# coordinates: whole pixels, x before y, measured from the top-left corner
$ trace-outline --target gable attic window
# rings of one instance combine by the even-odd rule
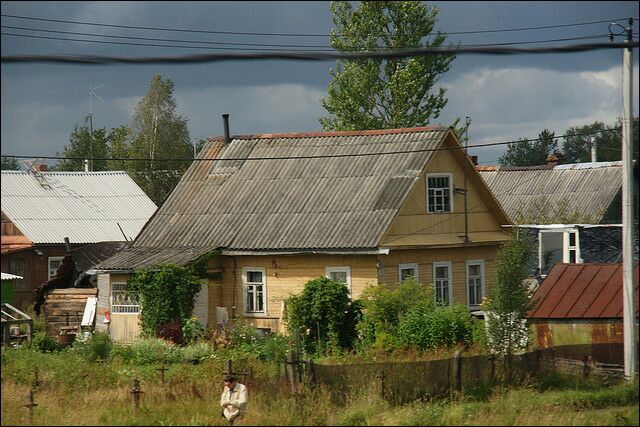
[[[452,197],[453,191],[452,173],[435,173],[433,174],[427,174],[426,178],[427,198],[427,213],[448,213],[453,212],[453,201]]]

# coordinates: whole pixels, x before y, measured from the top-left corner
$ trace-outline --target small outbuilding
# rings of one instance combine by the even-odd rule
[[[586,344],[608,344],[623,343],[623,268],[621,263],[610,264],[604,263],[576,264],[556,263],[533,296],[533,306],[528,315],[539,348],[543,349],[556,346]],[[635,326],[637,335],[638,323],[638,284],[639,268],[637,263],[634,270]]]

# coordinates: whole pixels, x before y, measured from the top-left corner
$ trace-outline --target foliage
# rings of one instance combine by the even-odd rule
[[[433,310],[426,310],[422,307],[414,307],[402,318],[398,327],[398,341],[407,346],[412,346],[421,350],[443,347],[450,347],[460,344],[470,345],[473,337],[472,331],[473,327],[466,307],[459,304],[446,307],[437,307]]]
[[[233,325],[229,333],[232,345],[239,348],[253,349],[260,339],[257,328],[255,326],[239,317],[235,317],[233,321]]]
[[[301,343],[306,351],[310,353],[318,353],[326,349],[334,350],[351,348],[356,337],[356,325],[362,312],[358,301],[351,301],[348,288],[344,283],[335,282],[325,277],[321,277],[307,282],[301,294],[292,296],[286,299],[287,311],[287,320],[291,332],[299,335]]]
[[[182,335],[183,339],[186,344],[190,344],[203,338],[204,336],[204,328],[195,316],[193,316],[185,321],[184,327],[183,325],[182,330]]]
[[[155,336],[162,339],[166,340],[174,344],[183,344],[184,340],[182,332],[182,322],[178,317],[166,323],[161,323],[156,326],[156,332]]]
[[[484,300],[482,306],[486,313],[485,321],[487,329],[487,338],[490,349],[500,357],[509,357],[516,352],[526,349],[528,336],[528,329],[526,325],[526,316],[532,293],[528,284],[524,281],[528,276],[528,266],[532,253],[532,246],[529,234],[516,232],[510,240],[503,245],[497,254],[495,284],[488,298]]]
[[[93,162],[93,171],[102,171],[107,170],[107,161],[105,160],[108,156],[109,152],[106,128],[94,129],[92,133],[88,124],[88,115],[85,120],[85,124],[81,126],[76,125],[71,133],[69,137],[69,144],[65,146],[63,152],[55,154],[64,158],[59,161],[55,168],[56,170],[65,171],[80,171],[84,170],[84,159],[97,158]]]
[[[176,363],[182,360],[182,356],[179,347],[172,344],[162,339],[154,338],[145,338],[136,341],[129,346],[115,346],[113,353],[113,358],[117,357],[127,363],[137,365],[166,363]]]
[[[566,163],[591,162],[591,141],[594,141],[596,145],[596,157],[597,161],[614,161],[621,160],[622,124],[620,119],[613,125],[607,125],[603,122],[597,121],[591,124],[582,126],[569,128],[565,133],[567,135],[564,140],[563,149],[564,158]],[[637,115],[632,122],[632,145],[634,149],[633,159],[638,159],[639,144],[638,125],[639,119]]]
[[[34,333],[33,337],[28,347],[42,352],[51,352],[59,350],[59,346],[55,338],[48,335],[44,331],[40,331]]]
[[[19,170],[20,168],[20,164],[16,158],[2,156],[1,159],[1,165],[0,169],[3,170]]]
[[[139,300],[142,307],[141,312],[141,322],[143,334],[147,336],[155,336],[159,327],[165,326],[176,320],[180,322],[178,326],[181,335],[181,327],[192,315],[196,295],[200,290],[201,282],[192,267],[186,267],[170,264],[164,264],[136,270],[128,282],[127,290]]]
[[[333,79],[328,87],[328,96],[321,101],[329,116],[319,118],[323,130],[356,130],[394,128],[421,126],[428,124],[431,119],[437,118],[447,102],[444,88],[432,89],[442,75],[447,72],[456,55],[451,54],[380,60],[373,59],[359,60],[338,60],[336,68],[329,71]],[[422,2],[398,1],[360,2],[355,8],[350,2],[338,1],[330,3],[334,26],[331,37],[331,46],[340,52],[414,48],[436,48],[444,45],[447,36],[435,30],[438,13],[438,8],[428,6]]]
[[[107,170],[116,170],[127,171],[133,169],[132,164],[133,162],[125,160],[116,160],[119,159],[125,159],[129,158],[129,149],[130,149],[128,140],[130,132],[130,128],[126,124],[112,129],[107,136],[108,144],[109,142],[109,158],[114,160],[107,160]]]
[[[109,359],[113,346],[112,340],[108,334],[104,333],[93,333],[91,337],[85,343],[76,343],[75,346],[80,346],[80,352],[84,359],[90,362],[102,361],[106,361]]]
[[[553,203],[549,203],[547,197],[543,196],[537,197],[530,197],[519,205],[513,217],[513,224],[568,224],[587,223],[596,224],[600,222],[607,209],[593,212],[569,208],[570,200],[564,199]]]
[[[270,335],[265,338],[260,355],[262,361],[280,363],[285,360],[289,349],[289,343],[287,337],[275,334],[277,335]]]
[[[182,173],[186,170],[189,164],[183,161],[174,160],[170,161],[160,159],[177,158],[193,158],[187,123],[187,119],[176,114],[177,105],[173,94],[174,83],[169,79],[156,74],[151,80],[148,91],[138,104],[133,117],[130,135],[130,156],[134,158],[144,158],[150,160],[132,162],[131,169],[133,179],[158,206],[162,204],[178,182]]]
[[[522,166],[533,166],[546,164],[548,155],[554,152],[557,148],[557,142],[553,133],[546,129],[538,135],[538,140],[530,140],[521,138],[516,142],[508,144],[506,152],[498,158],[501,165]]]
[[[364,347],[375,344],[379,347],[382,342],[388,342],[392,341],[389,337],[381,334],[386,334],[396,338],[398,334],[398,327],[403,316],[416,307],[424,312],[435,310],[434,291],[432,286],[418,283],[414,278],[410,277],[403,282],[393,285],[382,284],[368,286],[363,292],[361,297],[364,308],[362,319],[358,324],[358,330]]]

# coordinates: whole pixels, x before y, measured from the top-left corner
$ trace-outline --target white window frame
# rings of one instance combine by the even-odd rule
[[[453,270],[451,261],[439,261],[437,262],[433,262],[433,275],[434,297],[434,301],[438,302],[437,297],[436,271],[436,267],[447,267],[447,271],[448,273],[447,277],[448,281],[448,289],[447,289],[449,305],[453,304],[453,283],[452,274]]]
[[[351,267],[349,266],[336,266],[334,267],[326,267],[325,270],[325,277],[331,279],[331,273],[336,272],[346,272],[347,280],[347,287],[349,291],[349,295],[351,295],[352,291],[351,280]]]
[[[427,213],[429,214],[454,213],[454,198],[453,177],[453,173],[428,173],[425,178],[426,196],[426,203]],[[446,211],[431,211],[429,201],[429,178],[441,178],[446,176],[449,180],[449,188],[448,186],[449,194],[449,204],[450,210]]]
[[[484,259],[476,259],[474,260],[466,260],[466,276],[465,285],[467,296],[467,304],[469,308],[474,309],[479,308],[485,295],[486,289],[485,261]],[[480,276],[481,280],[480,287],[480,292],[481,296],[480,301],[476,304],[472,304],[470,299],[471,295],[469,287],[469,267],[472,265],[480,265]]]
[[[407,269],[413,269],[415,273],[416,274],[410,275],[413,276],[419,283],[419,275],[418,264],[416,263],[407,263],[403,264],[399,264],[398,267],[398,273],[399,283],[403,283],[402,276],[402,270]]]
[[[243,292],[243,309],[245,316],[266,316],[267,312],[267,293],[266,272],[265,268],[259,267],[246,267],[242,269]],[[262,273],[262,287],[263,309],[259,311],[248,311],[247,302],[248,286],[250,285],[247,280],[247,272],[258,272]],[[251,285],[257,284],[257,282],[252,282]],[[255,303],[255,294],[254,296],[254,305]]]
[[[538,263],[537,263],[541,277],[546,277],[548,273],[543,273],[543,233],[563,233],[562,240],[563,244],[562,251],[562,263],[570,263],[570,259],[571,251],[575,251],[575,263],[582,264],[583,260],[581,256],[580,245],[580,234],[578,228],[557,228],[555,229],[551,228],[549,229],[539,230],[538,235]],[[570,245],[570,235],[575,234],[575,245]]]
[[[48,280],[49,280],[53,277],[54,277],[57,272],[58,268],[53,272],[52,273],[51,262],[54,261],[60,261],[60,266],[62,263],[63,258],[64,260],[64,256],[57,256],[53,257],[48,257]]]
[[[125,292],[128,284],[125,282],[111,282],[110,308],[111,314],[136,314],[134,315],[140,314],[141,310],[141,304],[114,304],[114,292]],[[123,289],[114,289],[122,285]]]

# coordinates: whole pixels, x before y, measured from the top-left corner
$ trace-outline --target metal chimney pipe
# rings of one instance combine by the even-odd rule
[[[222,114],[224,125],[224,131],[225,143],[228,144],[231,142],[229,130],[229,114]]]
[[[71,250],[70,241],[68,237],[64,237],[64,240],[66,252],[68,254],[70,254]]]

